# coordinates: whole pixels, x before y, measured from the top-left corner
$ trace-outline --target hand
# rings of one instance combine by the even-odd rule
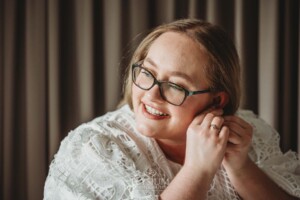
[[[223,160],[223,165],[225,168],[227,172],[237,173],[246,168],[247,164],[250,160],[248,156],[249,149],[251,145],[251,142],[253,133],[253,129],[251,125],[242,119],[236,116],[228,116],[224,117],[224,125],[228,127],[229,129],[229,133],[228,144],[227,144],[225,156]]]
[[[213,110],[215,111],[206,112],[201,114],[194,119],[190,125],[187,131],[186,155],[185,160],[184,167],[189,167],[193,172],[193,173],[197,172],[201,173],[202,172],[209,173],[214,175],[220,166],[224,156],[226,148],[228,138],[229,134],[229,129],[223,126],[224,119],[220,116],[224,113],[222,110]],[[215,128],[210,125],[212,124],[216,125]]]

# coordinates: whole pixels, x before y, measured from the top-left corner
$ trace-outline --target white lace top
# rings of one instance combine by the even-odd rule
[[[49,173],[45,184],[44,195],[44,199],[58,200],[63,199],[99,199],[104,200],[113,199],[117,200],[122,199],[136,199],[140,200],[153,199],[158,199],[158,195],[164,190],[180,169],[181,166],[168,160],[164,155],[154,139],[143,136],[136,131],[134,115],[127,105],[114,112],[111,112],[88,123],[83,124],[69,134],[62,142],[59,150],[50,166]],[[300,197],[300,164],[296,154],[291,151],[283,155],[279,147],[279,136],[277,132],[256,116],[251,111],[239,111],[238,114],[244,119],[253,125],[254,131],[252,147],[249,154],[252,160],[280,186],[290,194]],[[240,199],[231,184],[225,171],[222,167],[215,176],[210,189],[207,195],[207,199],[229,200]]]

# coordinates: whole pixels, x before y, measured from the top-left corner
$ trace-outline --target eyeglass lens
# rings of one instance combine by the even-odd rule
[[[184,100],[186,95],[184,89],[177,85],[169,82],[161,82],[157,81],[155,77],[149,71],[145,69],[140,66],[135,66],[133,69],[132,73],[133,77],[133,82],[140,88],[144,90],[148,90],[152,88],[155,84],[158,84],[162,98],[169,102],[170,103],[176,105],[181,105]]]

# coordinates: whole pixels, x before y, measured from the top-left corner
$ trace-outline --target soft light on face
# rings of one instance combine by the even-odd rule
[[[212,93],[201,94],[187,97],[182,106],[174,106],[162,99],[157,85],[147,91],[139,88],[133,84],[132,87],[132,99],[136,122],[138,131],[143,135],[157,139],[179,144],[185,142],[186,131],[189,125],[195,116],[207,108],[212,104]],[[160,81],[169,81],[181,86],[191,91],[207,89],[208,86],[202,73],[201,67],[208,65],[208,58],[203,48],[186,35],[173,32],[168,32],[163,34],[154,41],[149,50],[148,54],[145,59],[143,65],[148,70]]]

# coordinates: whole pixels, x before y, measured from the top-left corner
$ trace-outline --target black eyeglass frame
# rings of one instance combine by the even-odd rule
[[[182,105],[186,98],[189,96],[206,93],[211,92],[213,91],[210,89],[201,90],[197,91],[190,91],[174,83],[167,81],[158,81],[154,75],[148,70],[142,66],[143,64],[141,61],[140,62],[134,63],[132,66],[132,80],[134,84],[138,87],[143,90],[147,90],[147,91],[154,87],[155,84],[156,86],[156,83],[159,87],[160,94],[163,99],[169,103],[173,105],[178,106]],[[164,96],[161,85],[161,84],[166,83],[167,83],[181,89],[185,92],[185,95],[181,103],[179,104],[175,104],[171,102]],[[144,70],[152,76],[153,80],[154,80],[152,85],[147,89],[143,88],[134,82],[134,69],[138,67]]]

